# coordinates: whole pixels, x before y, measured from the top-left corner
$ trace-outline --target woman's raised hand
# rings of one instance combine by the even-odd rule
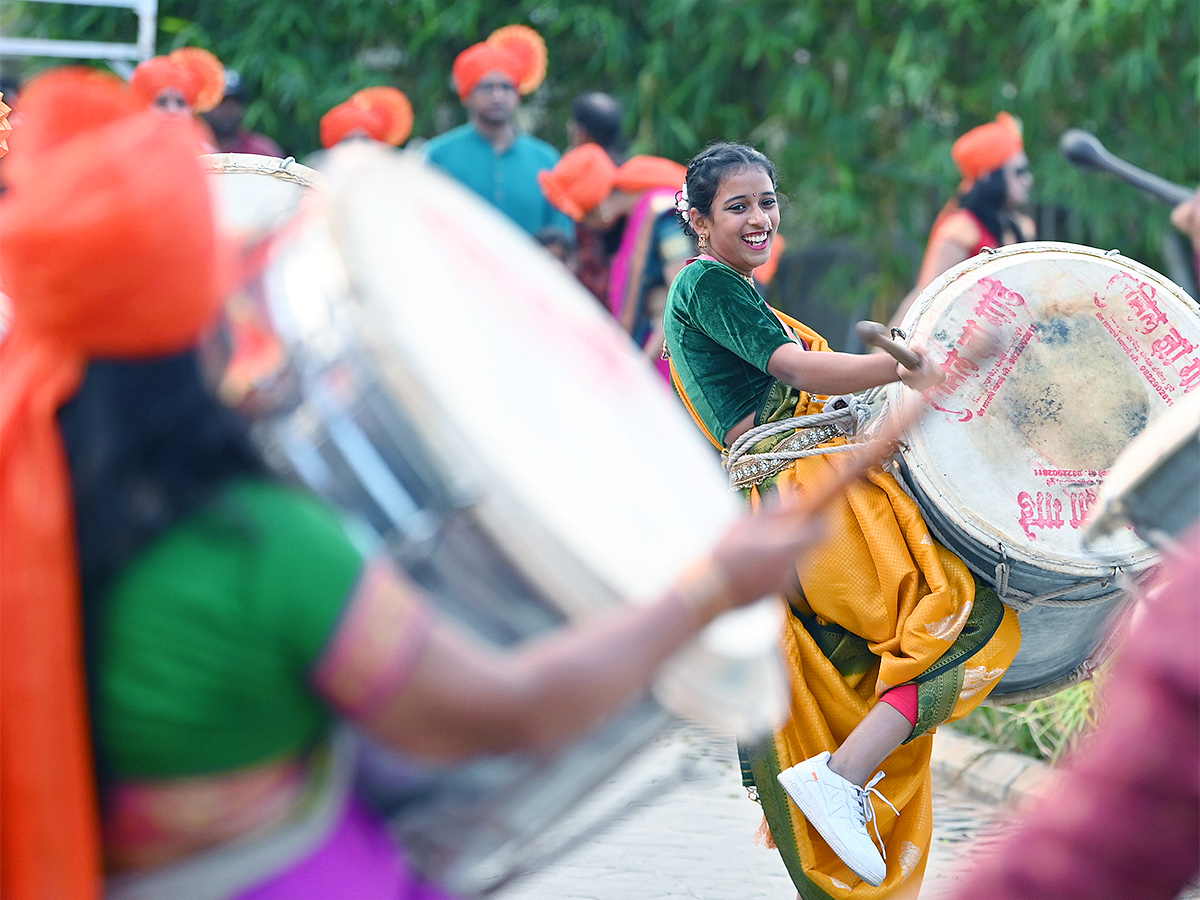
[[[817,517],[772,502],[753,515],[746,515],[728,529],[707,557],[686,573],[676,586],[676,590],[694,608],[705,622],[723,612],[796,586],[796,558],[821,534]]]
[[[923,392],[937,386],[945,380],[945,374],[941,367],[932,361],[928,354],[919,351],[915,351],[920,360],[919,366],[914,369],[910,369],[898,363],[896,369],[900,381],[907,386],[919,392]]]

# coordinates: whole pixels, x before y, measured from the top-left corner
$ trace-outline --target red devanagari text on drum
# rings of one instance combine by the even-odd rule
[[[1097,497],[1096,491],[1090,488],[1077,491],[1063,491],[1060,496],[1049,490],[1032,493],[1021,491],[1016,499],[1019,512],[1018,521],[1029,540],[1038,539],[1033,529],[1060,529],[1066,526],[1076,530],[1081,528]],[[1064,520],[1063,515],[1064,506],[1069,509],[1069,518]]]
[[[1093,302],[1097,309],[1096,317],[1116,339],[1118,344],[1159,395],[1170,404],[1177,393],[1187,393],[1200,383],[1200,356],[1197,345],[1182,333],[1159,303],[1157,287],[1128,273],[1121,273],[1110,278],[1103,293],[1096,291]],[[1098,311],[1109,309],[1111,296],[1123,302],[1126,322],[1134,323],[1135,327],[1128,331],[1111,315]],[[1153,336],[1147,348],[1141,339]],[[1163,372],[1163,367],[1174,369],[1174,375]]]
[[[985,412],[1033,334],[1033,328],[1019,329],[1014,340],[1008,340],[1009,349],[1004,350],[1006,333],[1017,321],[1020,309],[1026,306],[1025,298],[996,278],[981,278],[978,285],[984,289],[983,295],[972,308],[973,318],[967,318],[955,346],[948,350],[941,367],[947,378],[927,395],[929,402],[937,409],[965,422]],[[983,369],[979,364],[998,358],[998,362],[990,366],[982,377],[979,391],[967,403],[952,406],[950,402],[968,382],[978,380]]]

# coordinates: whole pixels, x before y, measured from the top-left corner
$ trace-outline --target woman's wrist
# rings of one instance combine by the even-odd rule
[[[711,560],[706,560],[690,568],[673,587],[671,592],[682,601],[695,618],[698,627],[702,627],[712,621],[715,617],[731,608],[735,602],[731,583],[727,575],[721,567]]]

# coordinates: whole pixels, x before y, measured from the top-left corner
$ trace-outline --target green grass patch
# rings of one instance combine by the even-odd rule
[[[958,730],[996,745],[1003,750],[1020,753],[1053,764],[1073,747],[1079,738],[1094,728],[1101,714],[1097,682],[1093,680],[1074,685],[1049,697],[1011,706],[985,705],[979,707],[954,726]]]

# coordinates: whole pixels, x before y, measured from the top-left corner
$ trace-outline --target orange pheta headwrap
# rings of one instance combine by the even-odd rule
[[[455,87],[460,99],[465,101],[482,79],[490,73],[498,71],[507,76],[523,96],[531,93],[540,86],[546,75],[548,60],[548,52],[544,41],[535,29],[522,25],[511,25],[495,30],[486,41],[473,45],[458,55],[453,66],[452,75]]]
[[[89,357],[144,357],[179,351],[193,344],[219,311],[221,265],[208,185],[189,134],[141,106],[119,79],[90,70],[58,69],[36,78],[22,95],[22,129],[0,204],[0,281],[13,306],[13,327],[0,347],[0,655],[0,892],[8,900],[89,899],[101,895],[101,858],[83,666],[79,575],[68,467],[55,413],[77,390]]]
[[[8,145],[7,141],[8,135],[12,130],[12,127],[8,120],[8,115],[12,110],[7,104],[3,103],[3,94],[0,92],[0,158],[8,153]]]
[[[225,87],[225,70],[219,59],[209,51],[193,47],[177,49],[168,55],[155,57],[139,64],[131,77],[130,84],[136,97],[145,105],[151,105],[164,89],[173,88],[180,92],[194,112],[201,113],[215,108],[223,98]]]
[[[995,121],[977,127],[962,135],[952,146],[951,155],[963,176],[963,188],[968,187],[983,175],[1000,167],[1011,157],[1024,149],[1020,125],[1010,114],[1001,111]]]
[[[671,187],[677,190],[683,185],[686,175],[686,167],[667,159],[653,156],[635,156],[618,168],[606,152],[596,143],[587,143],[568,151],[551,170],[539,173],[539,182],[546,197],[553,205],[576,221],[581,221],[615,190],[637,193],[659,187]]]
[[[320,123],[321,144],[328,149],[355,133],[360,132],[373,140],[396,146],[403,144],[411,134],[414,120],[413,109],[406,95],[394,87],[380,86],[361,89],[346,101],[334,107],[323,116]]]
[[[605,150],[595,143],[585,143],[567,152],[551,170],[538,172],[538,180],[544,194],[551,204],[576,221],[581,221],[612,193],[618,168]]]

